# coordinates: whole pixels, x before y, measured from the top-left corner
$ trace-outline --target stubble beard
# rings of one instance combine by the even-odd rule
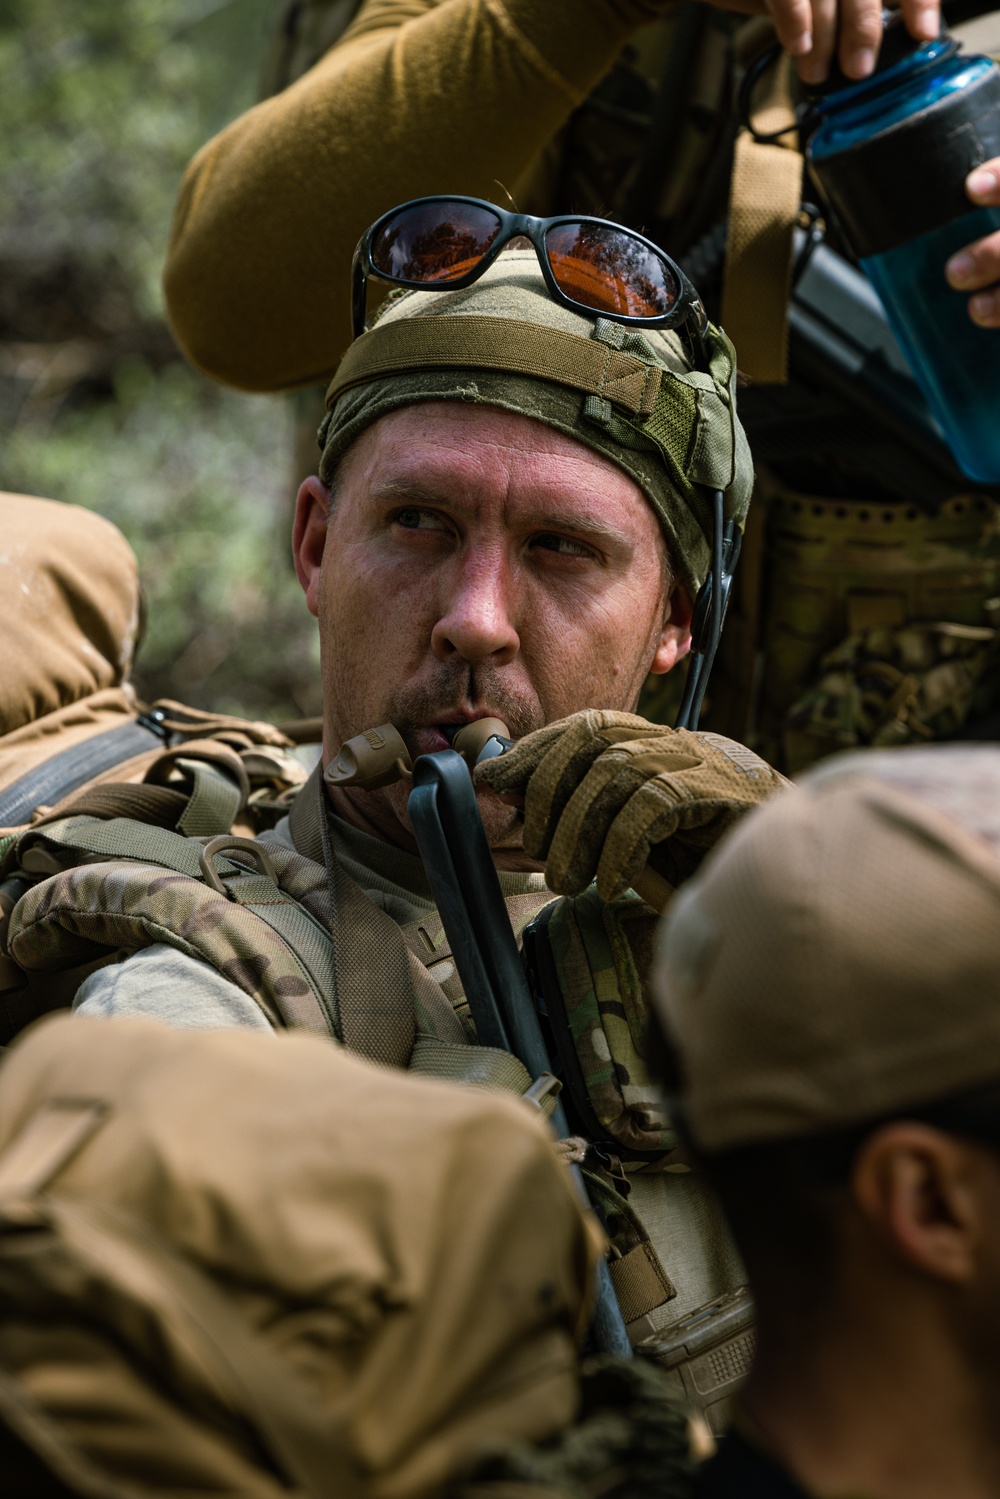
[[[538,699],[530,700],[505,682],[503,673],[487,663],[475,665],[439,663],[432,676],[417,683],[404,683],[384,699],[373,722],[349,726],[343,739],[385,723],[392,723],[402,737],[412,760],[425,751],[419,742],[418,731],[456,711],[471,711],[503,720],[515,740],[543,726],[547,720]],[[477,802],[491,848],[520,848],[522,821],[518,810],[503,803],[489,788],[477,788]],[[410,783],[402,781],[363,796],[380,800],[407,832],[412,834],[412,826],[407,810]],[[331,743],[329,751],[334,754],[338,746]]]

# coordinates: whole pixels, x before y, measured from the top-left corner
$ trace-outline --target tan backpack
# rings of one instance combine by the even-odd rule
[[[491,1453],[553,1438],[572,1421],[579,1395],[576,1346],[601,1236],[584,1217],[541,1124],[524,1105],[493,1093],[453,1088],[376,1068],[315,1037],[287,1034],[274,1038],[238,1031],[176,1032],[145,1019],[109,1023],[54,1016],[33,1029],[4,1061],[0,1091],[0,1413],[30,1446],[54,1456],[77,1491],[110,1496],[192,1493],[251,1496],[412,1497],[440,1492]]]

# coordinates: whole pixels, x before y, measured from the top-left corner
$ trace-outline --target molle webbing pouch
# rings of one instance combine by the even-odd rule
[[[792,775],[831,751],[868,745],[917,743],[960,736],[967,721],[992,713],[1000,702],[997,662],[997,597],[1000,593],[1000,506],[984,493],[955,494],[931,514],[913,504],[828,498],[791,491],[763,470],[757,478],[767,513],[767,573],[760,644],[765,661],[757,719],[757,751]]]
[[[646,1062],[648,1012],[641,975],[647,971],[655,916],[634,892],[606,904],[592,886],[580,896],[560,900],[547,907],[525,931],[525,947],[535,993],[555,1039],[562,1067],[566,1102],[582,1134],[598,1145],[605,1144],[626,1164],[666,1165],[679,1143],[663,1111],[659,1089],[650,1076]]]

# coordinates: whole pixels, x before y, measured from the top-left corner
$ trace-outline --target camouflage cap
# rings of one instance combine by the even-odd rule
[[[725,516],[744,525],[753,479],[749,449],[735,410],[735,354],[724,334],[712,329],[711,373],[693,371],[677,334],[655,330],[641,333],[601,317],[589,318],[556,304],[549,295],[533,251],[509,250],[472,286],[461,291],[411,292],[390,298],[375,326],[354,342],[341,363],[327,393],[328,413],[320,429],[321,477],[328,482],[341,456],[364,429],[392,410],[423,401],[462,401],[492,406],[526,415],[578,440],[621,467],[642,488],[664,528],[674,563],[694,593],[709,571],[711,527],[709,489],[725,490]]]
[[[696,1144],[708,1153],[835,1130],[913,1109],[1000,1079],[1000,750],[983,746],[933,746],[840,756],[749,816],[677,896],[661,932],[655,982],[657,1009],[677,1050],[682,1076],[678,1100]]]

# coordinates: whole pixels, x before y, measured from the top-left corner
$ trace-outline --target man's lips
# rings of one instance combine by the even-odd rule
[[[500,716],[488,708],[478,712],[464,713],[457,711],[440,715],[434,722],[413,729],[410,735],[417,753],[432,753],[450,747],[455,736],[462,727],[483,718]]]
[[[450,740],[446,735],[443,727],[436,724],[417,728],[412,731],[411,737],[414,743],[416,754],[433,753],[450,747]]]

